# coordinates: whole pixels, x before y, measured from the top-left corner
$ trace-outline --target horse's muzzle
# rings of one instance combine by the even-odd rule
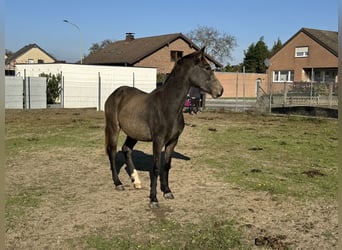
[[[223,87],[221,85],[217,90],[213,91],[212,96],[213,98],[217,98],[221,96],[222,96],[222,95],[224,91]]]

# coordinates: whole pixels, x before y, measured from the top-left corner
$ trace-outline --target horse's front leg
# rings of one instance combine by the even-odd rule
[[[168,143],[165,147],[165,162],[161,169],[160,177],[161,185],[161,189],[164,194],[164,197],[167,199],[174,199],[174,196],[169,187],[169,171],[171,168],[171,164],[172,154],[174,151],[175,146],[177,145],[178,139],[178,138]]]
[[[150,207],[153,208],[159,208],[159,205],[157,197],[157,182],[160,170],[161,162],[161,155],[162,147],[160,142],[153,142],[153,149],[154,163],[152,171],[150,173]]]

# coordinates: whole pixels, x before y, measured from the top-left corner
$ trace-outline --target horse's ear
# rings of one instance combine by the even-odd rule
[[[203,47],[199,50],[198,51],[196,54],[197,54],[197,58],[200,59],[202,59],[204,56],[205,46]]]

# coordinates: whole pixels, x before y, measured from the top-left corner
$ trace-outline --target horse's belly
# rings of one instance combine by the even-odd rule
[[[138,141],[151,141],[151,134],[146,132],[147,131],[141,131],[137,129],[125,128],[122,129],[126,135]]]
[[[151,141],[151,133],[148,124],[144,122],[139,121],[135,121],[134,119],[125,120],[124,118],[120,124],[120,126],[121,128],[126,135],[136,140],[141,141]]]

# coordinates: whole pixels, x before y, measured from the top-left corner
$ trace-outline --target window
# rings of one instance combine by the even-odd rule
[[[44,62],[44,60],[42,59],[38,59],[38,64],[43,64]]]
[[[183,55],[183,51],[171,51],[171,61],[175,61],[174,62],[181,58]]]
[[[274,71],[273,74],[273,82],[293,82],[294,80],[294,71],[288,70],[290,71]]]
[[[28,59],[28,64],[33,64],[34,63],[34,59]]]
[[[296,47],[295,50],[295,57],[308,57],[309,55],[309,47]]]

